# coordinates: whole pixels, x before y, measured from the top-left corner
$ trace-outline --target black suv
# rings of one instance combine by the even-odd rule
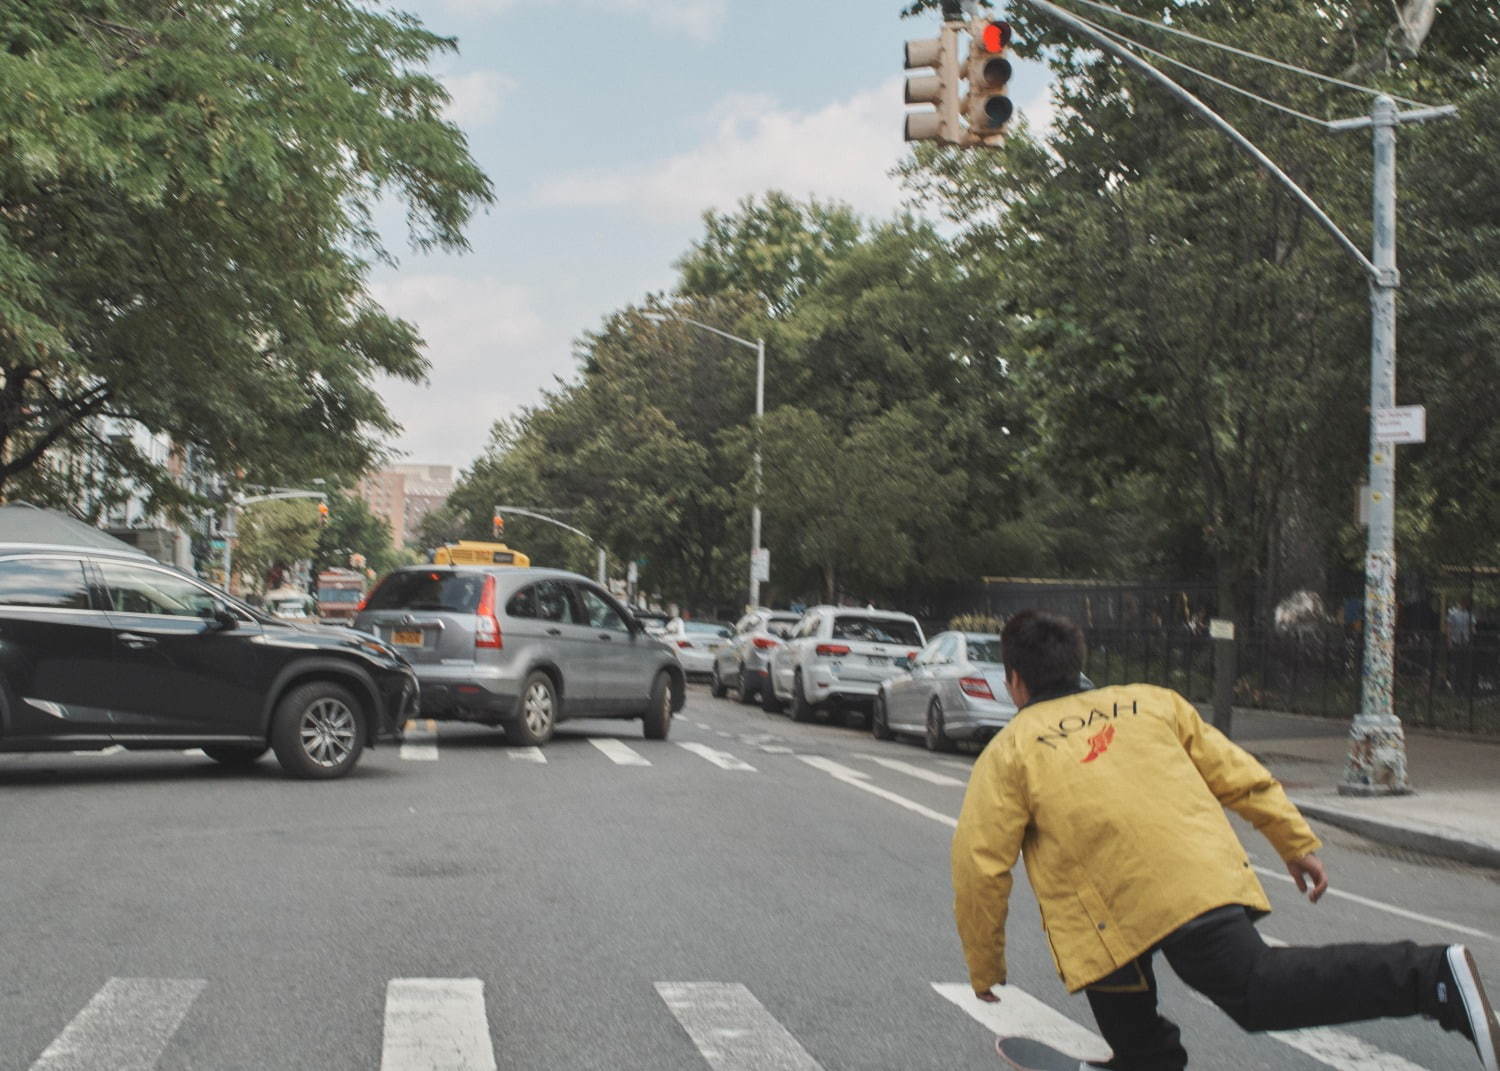
[[[272,748],[285,771],[302,778],[334,778],[350,772],[366,745],[399,738],[400,726],[417,711],[418,687],[412,668],[388,644],[352,630],[281,622],[68,517],[23,506],[0,507],[0,751],[202,748],[214,761],[247,766]],[[53,519],[49,542],[15,542],[13,520],[33,529],[41,518]]]

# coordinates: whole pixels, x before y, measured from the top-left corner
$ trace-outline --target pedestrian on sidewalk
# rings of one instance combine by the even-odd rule
[[[1179,1071],[1188,1065],[1178,1028],[1158,1012],[1153,960],[1158,950],[1181,978],[1249,1031],[1297,1029],[1384,1017],[1423,1015],[1473,1041],[1485,1071],[1500,1071],[1498,1028],[1472,957],[1463,946],[1419,946],[1411,942],[1295,947],[1268,947],[1253,925],[1271,906],[1224,812],[1226,806],[1252,823],[1279,853],[1298,888],[1315,905],[1328,887],[1317,837],[1264,766],[1202,720],[1188,700],[1170,689],[1140,684],[1080,690],[1085,648],[1081,630],[1066,617],[1026,610],[1007,621],[1000,638],[1008,688],[1019,713],[977,759],[951,849],[956,919],[976,996],[999,1001],[991,988],[1006,983],[1005,930],[1013,867],[1023,854],[1057,968],[1069,992],[1084,991],[1113,1059],[1097,1066],[1120,1071]]]

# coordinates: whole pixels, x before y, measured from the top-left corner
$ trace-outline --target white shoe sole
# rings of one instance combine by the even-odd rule
[[[1448,964],[1455,978],[1469,1021],[1475,1032],[1475,1044],[1485,1071],[1500,1071],[1500,1031],[1497,1027],[1493,1010],[1485,992],[1472,956],[1464,945],[1449,946],[1446,953]]]

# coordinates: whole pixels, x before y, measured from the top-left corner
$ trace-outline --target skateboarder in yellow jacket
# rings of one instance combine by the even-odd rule
[[[1102,1066],[1121,1071],[1178,1071],[1188,1063],[1177,1028],[1158,1013],[1152,957],[1159,950],[1181,978],[1250,1031],[1293,1029],[1390,1016],[1425,1015],[1473,1040],[1485,1071],[1500,1071],[1497,1028],[1472,958],[1462,946],[1418,946],[1409,942],[1272,949],[1252,925],[1271,906],[1223,810],[1230,807],[1270,840],[1299,888],[1316,904],[1327,886],[1317,838],[1265,767],[1202,720],[1193,706],[1174,691],[1144,684],[1079,690],[1085,645],[1080,630],[1066,618],[1028,610],[1009,619],[1001,636],[1008,688],[1019,712],[976,761],[952,844],[956,920],[976,996],[995,1001],[991,988],[1006,982],[1005,929],[1014,863],[1023,854],[1056,966],[1070,993],[1083,989],[1114,1058]]]

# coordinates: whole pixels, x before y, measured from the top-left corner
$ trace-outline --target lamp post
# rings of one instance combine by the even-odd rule
[[[765,364],[765,346],[763,337],[752,340],[735,335],[692,318],[674,313],[642,312],[643,318],[656,323],[679,322],[688,324],[756,351],[756,393],[754,419],[753,473],[753,498],[751,520],[750,560],[748,585],[749,607],[758,607],[761,575],[758,565],[762,553],[761,540],[762,457],[761,450],[761,425],[764,412]]]

